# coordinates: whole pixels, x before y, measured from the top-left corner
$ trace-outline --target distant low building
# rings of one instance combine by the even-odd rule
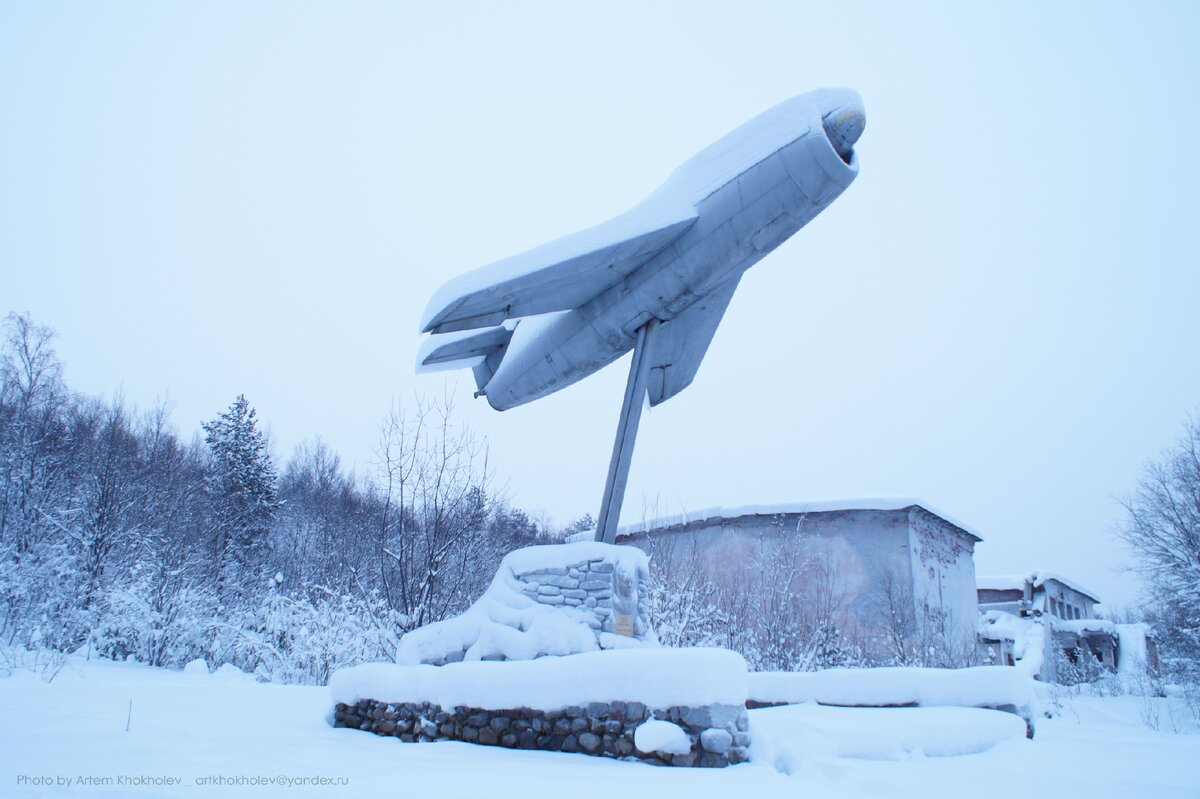
[[[821,612],[874,660],[902,659],[901,650],[927,652],[932,644],[959,648],[958,659],[968,661],[975,657],[975,633],[978,618],[973,553],[981,537],[965,525],[913,498],[820,502],[718,509],[653,520],[620,530],[616,541],[636,546],[652,554],[652,573],[669,574],[685,562],[698,564],[712,581],[727,586],[762,580],[768,571],[788,596],[800,598],[787,613]]]
[[[1100,600],[1094,593],[1059,575],[1039,570],[1026,575],[1008,576],[981,576],[977,578],[979,610],[982,615],[981,641],[988,649],[994,662],[1011,665],[1021,664],[1035,676],[1046,681],[1062,681],[1068,678],[1065,670],[1089,664],[1080,662],[1079,658],[1089,658],[1098,666],[1110,672],[1129,671],[1123,659],[1158,672],[1157,650],[1144,625],[1121,625],[1097,617],[1095,610]],[[1077,668],[1075,674],[1087,674],[1089,669]]]

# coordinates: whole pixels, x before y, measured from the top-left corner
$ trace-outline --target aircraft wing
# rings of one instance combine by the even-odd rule
[[[422,332],[440,333],[493,326],[509,319],[575,308],[629,274],[678,238],[697,218],[697,210],[689,203],[668,198],[642,204],[607,222],[461,276],[445,284],[430,301],[421,324]]]
[[[740,280],[741,275],[718,287],[687,308],[674,319],[655,328],[648,350],[650,361],[647,388],[651,406],[655,406],[675,395],[691,384]]]

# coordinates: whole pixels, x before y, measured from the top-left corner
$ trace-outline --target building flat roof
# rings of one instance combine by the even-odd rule
[[[1045,582],[1055,581],[1066,587],[1086,596],[1098,603],[1101,601],[1095,593],[1053,572],[1039,569],[1022,575],[977,575],[976,580],[977,590],[1022,590],[1026,581],[1030,582],[1034,588],[1042,586]]]
[[[893,511],[917,507],[957,528],[978,542],[983,540],[977,531],[920,499],[902,497],[898,498],[859,498],[748,505],[729,507],[717,507],[662,516],[623,526],[618,529],[618,535],[630,535],[651,532],[694,523],[722,519],[731,519],[749,516],[767,516],[859,510],[872,510]]]

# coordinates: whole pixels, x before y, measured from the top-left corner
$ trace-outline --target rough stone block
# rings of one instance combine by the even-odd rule
[[[681,713],[680,718],[687,725],[694,728],[709,728],[709,727],[734,729],[739,716],[746,714],[744,708],[732,705],[709,705],[700,707],[684,708]]]
[[[588,753],[594,753],[601,749],[602,744],[602,740],[599,736],[589,732],[583,732],[578,737],[578,745]]]
[[[733,745],[733,737],[731,733],[724,729],[718,728],[711,728],[703,731],[700,735],[700,742],[702,749],[706,752],[721,755],[725,755]]]

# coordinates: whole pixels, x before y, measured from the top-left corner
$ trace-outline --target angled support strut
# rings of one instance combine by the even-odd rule
[[[648,351],[651,335],[658,321],[652,318],[638,329],[632,360],[598,519],[595,540],[606,543],[614,543],[629,472],[631,460],[647,388],[647,379],[651,361]]]

